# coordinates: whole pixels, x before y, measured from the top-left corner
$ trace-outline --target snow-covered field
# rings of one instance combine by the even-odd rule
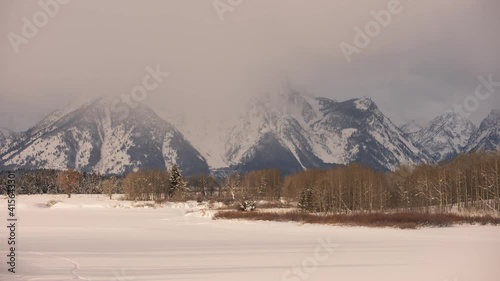
[[[500,227],[482,226],[464,226],[436,229],[406,230],[308,225],[289,223],[232,221],[215,221],[195,203],[170,204],[162,208],[133,208],[130,202],[110,200],[104,196],[74,196],[70,199],[60,196],[18,196],[17,274],[8,273],[6,268],[7,208],[5,199],[0,200],[0,219],[5,226],[0,227],[0,280],[35,280],[42,281],[77,280],[110,281],[215,280],[230,281],[257,280],[362,280],[407,281],[411,280],[434,281],[498,281],[500,274]],[[45,203],[51,199],[64,201],[49,208]]]

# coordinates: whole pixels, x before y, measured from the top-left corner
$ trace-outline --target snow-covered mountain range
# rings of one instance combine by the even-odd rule
[[[122,120],[110,111],[110,100],[104,99],[99,99],[75,108],[68,108],[56,111],[48,116],[28,131],[8,137],[0,149],[0,167],[4,169],[18,168],[27,169],[65,169],[70,168],[82,171],[94,171],[105,174],[122,174],[138,168],[163,169],[176,163],[188,174],[208,172],[209,168],[206,162],[196,149],[171,124],[157,116],[155,112],[145,105],[140,105],[131,111],[127,118]]]
[[[353,99],[341,102],[326,98],[315,98],[302,94],[286,86],[272,95],[252,100],[240,116],[230,122],[217,124],[216,128],[194,129],[180,119],[160,117],[155,111],[143,104],[131,109],[127,118],[121,119],[110,112],[110,98],[103,98],[55,111],[26,132],[11,134],[0,134],[0,169],[65,169],[70,168],[107,174],[122,174],[139,168],[154,169],[165,169],[177,162],[185,175],[210,172],[246,171],[268,168],[277,168],[286,174],[309,168],[334,166],[358,162],[382,171],[393,170],[403,164],[435,163],[451,159],[459,153],[478,150],[494,150],[500,147],[500,110],[493,111],[478,128],[468,120],[455,113],[445,113],[422,127],[415,122],[398,127],[380,111],[376,104],[369,98]]]
[[[447,112],[430,121],[428,124],[417,131],[409,132],[410,138],[420,147],[428,151],[435,162],[447,161],[452,159],[462,152],[464,152],[469,140],[473,134],[477,131],[477,127],[468,119],[457,113],[451,112]],[[419,126],[412,126],[416,129]]]
[[[415,146],[398,127],[382,114],[373,101],[369,99],[356,99],[340,102],[325,98],[311,98],[290,90],[280,95],[257,100],[248,106],[246,113],[232,129],[224,142],[223,159],[227,166],[246,171],[258,168],[279,168],[285,172],[293,172],[307,168],[322,167],[359,162],[380,170],[394,169],[402,164],[415,164],[430,161],[429,157]]]
[[[486,119],[482,121],[480,125],[478,130],[474,132],[474,133],[469,140],[466,148],[465,149],[466,152],[485,150],[491,151],[500,149],[500,110],[496,109],[491,112]]]
[[[473,124],[470,120],[459,114],[454,112],[447,112],[439,116],[432,120],[424,126],[412,121],[402,126],[402,128],[412,141],[416,145],[421,149],[427,151],[430,155],[433,161],[437,163],[451,160],[461,153],[466,153],[474,151],[494,151],[500,149],[500,110],[496,109],[491,112],[481,123],[479,127]]]

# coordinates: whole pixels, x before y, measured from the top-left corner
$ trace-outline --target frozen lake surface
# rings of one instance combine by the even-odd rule
[[[378,229],[355,227],[304,225],[293,223],[230,221],[215,221],[201,212],[192,212],[199,209],[196,203],[171,204],[163,208],[129,208],[130,202],[111,200],[104,196],[75,195],[70,199],[60,196],[18,196],[17,255],[16,274],[8,273],[6,266],[7,232],[6,199],[1,199],[0,218],[5,224],[0,230],[1,267],[0,280],[10,281],[19,280],[55,281],[66,280],[116,281],[207,280],[255,281],[274,280],[328,280],[441,281],[498,281],[500,274],[500,227],[484,226],[463,226],[414,230]],[[63,201],[50,208],[45,203],[53,198]]]

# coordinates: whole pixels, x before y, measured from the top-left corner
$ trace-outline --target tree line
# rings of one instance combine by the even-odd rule
[[[76,175],[77,184],[71,186],[71,193],[76,194],[102,194],[102,187],[100,183],[112,176],[104,176],[94,173],[84,173],[69,171],[49,170],[42,169],[38,170],[16,170],[16,190],[18,194],[24,194],[28,195],[37,194],[62,194],[69,190],[68,189],[64,190],[64,184],[62,184],[62,176],[69,173],[75,175]],[[7,172],[0,172],[0,188],[5,194]]]
[[[500,212],[500,152],[479,152],[461,155],[452,161],[438,165],[423,164],[415,167],[403,166],[394,172],[386,173],[377,172],[369,168],[357,164],[325,170],[309,170],[285,178],[283,193],[285,198],[298,198],[299,207],[307,211],[336,213],[358,211],[384,211],[388,210],[407,211],[432,211],[449,212],[454,208],[458,211],[465,211],[478,210]]]
[[[35,171],[19,171],[17,193],[24,194],[64,193],[69,194],[109,194],[111,199],[113,194],[124,194],[127,200],[218,200],[226,203],[263,200],[271,201],[284,200],[297,203],[302,210],[312,212],[337,213],[359,211],[373,212],[390,210],[411,211],[436,211],[447,212],[454,208],[459,211],[480,210],[500,212],[500,152],[479,152],[461,155],[450,162],[437,165],[424,164],[415,167],[403,166],[393,172],[383,173],[356,163],[328,169],[313,169],[300,172],[292,175],[284,176],[276,169],[268,169],[242,173],[232,173],[219,179],[205,174],[183,177],[176,164],[169,170],[139,170],[123,176],[104,176],[96,174],[73,171],[39,170]],[[0,183],[5,184],[7,174],[3,172],[0,176]]]

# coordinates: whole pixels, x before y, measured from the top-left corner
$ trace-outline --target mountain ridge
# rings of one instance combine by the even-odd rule
[[[459,154],[464,152],[469,140],[477,129],[477,128],[471,121],[457,113],[449,111],[433,119],[425,125],[421,127],[421,130],[409,134],[412,141],[422,148],[428,151],[435,162],[439,162],[451,160]]]
[[[396,126],[378,107],[371,98],[356,98],[343,101],[338,101],[323,97],[312,97],[301,93],[290,87],[281,87],[276,94],[254,99],[248,103],[244,112],[227,126],[220,125],[216,131],[203,132],[191,129],[182,122],[162,118],[148,106],[141,104],[131,110],[126,119],[115,117],[109,109],[112,101],[108,98],[100,98],[54,111],[25,132],[6,135],[0,133],[0,169],[75,169],[86,172],[92,171],[104,174],[121,174],[140,169],[165,169],[177,163],[185,175],[211,172],[215,174],[230,171],[246,172],[259,169],[276,168],[287,174],[310,168],[324,168],[357,162],[381,171],[395,170],[402,165],[432,164],[451,159],[460,153],[479,150],[494,150],[499,148],[500,137],[500,110],[495,110],[477,127],[468,120],[455,113],[447,112],[423,126]]]
[[[138,168],[164,168],[176,162],[187,172],[207,172],[208,168],[203,158],[177,130],[168,122],[158,117],[156,113],[148,107],[141,105],[134,109],[126,120],[121,121],[109,111],[109,100],[97,99],[73,110],[59,110],[55,111],[31,128],[17,137],[10,139],[10,144],[0,150],[0,165],[3,169],[10,168],[37,169],[41,168],[54,169],[65,169],[69,168],[84,171],[92,171],[107,174],[122,174]],[[178,152],[182,152],[184,158],[178,159]]]

